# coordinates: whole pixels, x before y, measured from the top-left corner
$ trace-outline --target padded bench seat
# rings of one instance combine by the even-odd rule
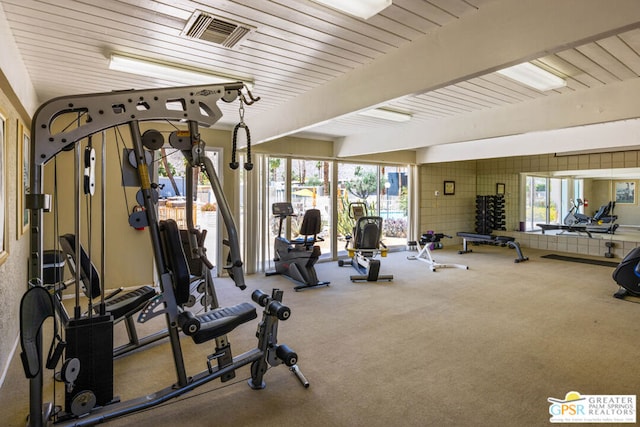
[[[456,236],[462,237],[470,241],[494,241],[498,243],[504,242],[505,243],[515,241],[515,238],[507,236],[498,236],[490,234],[486,235],[487,234],[482,234],[462,232],[458,232]]]
[[[516,250],[518,257],[513,261],[516,263],[527,261],[529,257],[525,257],[522,253],[519,243],[515,241],[515,238],[508,236],[498,236],[491,234],[483,234],[463,232],[458,232],[456,235],[463,238],[463,250],[457,252],[460,254],[472,252],[472,250],[468,249],[468,242],[480,244],[487,244],[499,246],[507,246]]]
[[[196,316],[200,323],[200,327],[198,331],[192,335],[193,340],[197,345],[228,333],[238,326],[249,321],[257,318],[256,308],[251,303],[243,303],[233,306],[219,308]]]
[[[79,267],[82,288],[86,296],[92,300],[100,296],[101,292],[100,276],[96,268],[93,264],[84,248],[80,245],[80,264],[76,259],[76,240],[74,234],[66,234],[59,237],[60,247],[65,255],[70,262],[71,271],[75,276],[75,269]],[[105,301],[106,311],[111,313],[116,322],[140,310],[146,302],[156,296],[156,292],[153,287],[146,285],[122,294],[119,293],[113,297],[107,297]],[[96,313],[99,307],[95,307]]]
[[[139,311],[142,305],[151,299],[156,295],[154,288],[146,285],[110,299],[106,300],[106,311],[111,313],[111,314],[115,320],[119,319],[125,316]]]

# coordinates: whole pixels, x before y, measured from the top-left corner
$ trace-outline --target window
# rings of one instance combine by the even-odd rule
[[[390,248],[406,245],[409,222],[409,166],[341,163],[324,159],[308,159],[254,154],[259,160],[251,173],[240,172],[244,176],[238,189],[240,202],[239,219],[243,235],[241,241],[255,237],[256,241],[246,247],[245,262],[248,271],[254,264],[251,252],[255,252],[255,271],[266,271],[274,268],[273,242],[279,231],[279,219],[272,214],[272,205],[277,202],[291,202],[295,215],[283,224],[282,236],[295,239],[307,209],[316,209],[320,211],[322,224],[319,236],[325,240],[318,243],[321,250],[320,260],[332,260],[345,254],[345,236],[352,233],[354,222],[349,216],[349,204],[357,201],[366,203],[369,215],[383,217],[383,242]],[[248,205],[254,220],[248,218]],[[255,228],[251,225],[259,222],[260,226]],[[251,226],[253,231],[245,235]]]
[[[383,220],[383,227],[382,238],[386,246],[391,247],[395,246],[406,245],[408,222],[408,168],[401,166],[383,166],[364,164],[340,163],[338,167],[338,192],[337,196],[338,210],[338,228],[337,233],[339,242],[344,240],[344,236],[351,233],[355,222],[350,216],[350,204],[356,202],[362,202],[366,204],[368,215],[373,216],[381,216]]]
[[[571,206],[571,199],[582,198],[583,181],[579,179],[539,177],[535,176],[525,176],[525,198],[526,222],[525,231],[539,231],[538,223],[555,224],[563,224],[566,216]]]
[[[316,209],[320,210],[322,225],[319,235],[324,241],[318,243],[321,249],[321,258],[332,258],[331,243],[332,239],[331,226],[332,201],[331,196],[331,162],[327,161],[315,160],[291,159],[291,178],[290,187],[291,201],[296,215],[291,219],[291,236],[296,237],[305,213],[308,209]]]
[[[186,219],[187,215],[186,208],[186,161],[182,153],[172,148],[162,148],[160,156],[158,170],[158,179],[160,199],[158,205],[158,220],[173,218],[182,230],[187,227]],[[196,172],[193,177],[196,196],[191,213],[195,227],[207,231],[207,236],[205,242],[205,247],[207,251],[207,257],[214,266],[213,275],[217,275],[217,267],[220,263],[218,259],[219,247],[219,218],[216,199],[207,176],[204,172]],[[219,170],[219,162],[220,154],[219,150],[207,148],[206,154],[212,161],[216,174]]]

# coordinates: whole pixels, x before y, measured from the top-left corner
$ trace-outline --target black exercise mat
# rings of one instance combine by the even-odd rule
[[[573,257],[555,254],[542,255],[541,258],[544,258],[556,260],[582,263],[610,267],[614,268],[617,267],[619,263],[615,262],[601,260],[597,260]]]

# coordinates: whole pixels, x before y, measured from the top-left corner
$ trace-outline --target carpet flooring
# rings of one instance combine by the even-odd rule
[[[107,422],[107,426],[163,427],[168,426],[428,426],[547,426],[550,418],[548,398],[563,399],[570,390],[585,394],[638,394],[640,371],[632,367],[640,352],[640,306],[611,297],[617,288],[611,277],[611,271],[600,266],[541,258],[548,252],[524,248],[528,263],[513,263],[514,252],[485,245],[470,254],[459,255],[457,246],[433,252],[437,263],[465,263],[470,269],[444,268],[432,273],[424,262],[406,259],[416,252],[399,252],[382,259],[382,273],[395,275],[392,282],[352,283],[348,278],[355,270],[330,262],[317,265],[318,279],[331,281],[330,286],[294,293],[294,283],[282,276],[248,275],[248,290],[240,291],[227,279],[215,280],[220,302],[227,305],[249,300],[252,289],[285,289],[284,302],[293,311],[290,319],[279,324],[278,339],[299,353],[299,367],[311,384],[305,389],[285,366],[274,367],[265,374],[266,389],[256,391],[248,387],[249,367],[237,370],[235,379],[226,383],[215,381],[157,407]],[[176,381],[170,348],[165,340],[114,361],[115,393],[123,400],[150,394]],[[6,427],[23,426],[28,409],[28,385],[16,353],[0,393],[0,419]],[[196,345],[187,336],[180,340],[190,376],[206,368],[206,356],[212,353],[213,343]],[[254,347],[257,320],[241,326],[228,335],[235,355]],[[53,392],[50,370],[45,379],[45,400],[50,400]],[[124,337],[124,325],[117,324],[116,339]],[[62,386],[56,386],[57,402],[62,402]],[[161,328],[163,324],[148,324],[144,328]]]

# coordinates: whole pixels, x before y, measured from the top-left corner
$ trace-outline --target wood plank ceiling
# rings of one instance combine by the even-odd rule
[[[394,0],[392,6],[366,21],[342,15],[308,0],[234,0],[230,1],[150,0],[0,0],[3,9],[23,60],[41,101],[64,95],[169,86],[175,83],[108,70],[108,60],[111,53],[122,53],[255,81],[254,92],[263,99],[251,109],[257,112],[269,110],[385,55],[453,22],[462,22],[494,0]],[[412,114],[415,121],[427,122],[544,97],[585,90],[640,77],[640,28],[627,31],[539,58],[534,62],[568,80],[565,88],[547,92],[536,91],[495,73],[488,74],[425,93],[409,95],[388,101],[386,105]],[[245,24],[254,30],[234,48],[228,48],[180,35],[196,9],[221,19]],[[329,140],[389,125],[382,121],[351,114],[308,128],[306,134]],[[224,116],[221,126],[237,122],[237,108],[222,105]]]

